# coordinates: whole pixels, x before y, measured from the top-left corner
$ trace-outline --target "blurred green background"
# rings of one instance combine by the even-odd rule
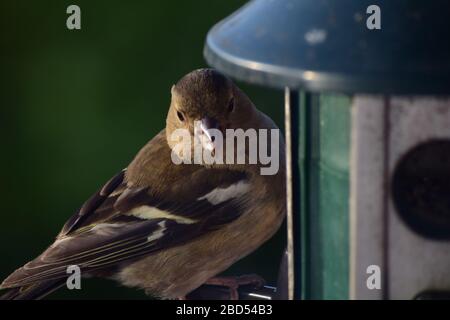
[[[50,244],[67,218],[95,191],[114,174],[125,167],[143,145],[163,128],[170,97],[170,87],[183,75],[194,69],[206,66],[202,53],[206,33],[214,24],[234,11],[246,2],[238,0],[144,1],[43,1],[3,0],[0,5],[1,59],[0,132],[2,137],[0,183],[1,210],[0,237],[0,278],[4,278],[11,272],[36,256]],[[284,229],[259,250],[228,270],[228,274],[258,273],[271,283],[275,282],[285,236]],[[89,279],[82,281],[82,290],[61,289],[49,297],[55,299],[147,299],[142,291],[121,287],[113,281]],[[256,105],[274,119],[282,129],[283,92],[238,83]],[[81,7],[81,30],[67,30],[66,25],[66,9],[71,3]]]

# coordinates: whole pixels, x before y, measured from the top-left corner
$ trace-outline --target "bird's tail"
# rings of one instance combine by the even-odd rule
[[[6,289],[6,293],[0,296],[0,300],[38,300],[43,298],[52,292],[60,288],[66,283],[66,279],[57,279],[55,280],[48,280],[26,285],[19,287],[15,287]]]

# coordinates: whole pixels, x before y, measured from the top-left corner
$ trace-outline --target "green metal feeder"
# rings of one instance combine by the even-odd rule
[[[398,299],[439,297],[442,292],[450,291],[450,183],[450,36],[449,1],[391,0],[368,1],[364,0],[253,0],[215,26],[208,33],[204,53],[207,63],[230,76],[251,83],[284,89],[288,179],[288,298],[295,299]],[[374,14],[378,14],[378,28],[369,28]]]

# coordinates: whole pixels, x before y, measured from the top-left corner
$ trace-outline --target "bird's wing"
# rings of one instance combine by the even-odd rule
[[[24,285],[39,281],[67,277],[67,266],[78,265],[83,273],[110,267],[120,262],[146,255],[183,243],[232,221],[241,215],[245,210],[248,198],[242,195],[248,191],[248,181],[245,173],[222,172],[223,180],[220,185],[214,188],[209,184],[210,190],[192,188],[191,199],[182,194],[167,199],[163,196],[154,196],[148,188],[135,188],[127,184],[124,178],[125,170],[106,183],[104,187],[90,198],[73,217],[69,219],[53,244],[37,258],[17,270],[4,281],[1,287],[4,288]],[[214,176],[222,175],[219,170]]]

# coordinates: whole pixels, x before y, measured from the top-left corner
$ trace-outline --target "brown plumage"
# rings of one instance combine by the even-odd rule
[[[260,175],[261,164],[174,164],[172,150],[175,145],[170,136],[178,129],[186,129],[194,136],[195,130],[194,121],[202,120],[203,131],[209,139],[208,125],[225,133],[225,129],[278,129],[272,120],[256,109],[247,96],[226,77],[211,69],[199,69],[188,74],[172,87],[172,99],[167,118],[166,128],[144,146],[127,168],[116,175],[85,203],[78,212],[67,221],[54,243],[37,258],[14,272],[3,282],[1,287],[12,289],[4,298],[39,298],[65,284],[67,266],[77,264],[84,275],[110,277],[125,285],[144,289],[152,295],[163,298],[175,298],[184,296],[256,249],[273,235],[279,227],[285,215],[284,144],[280,137],[280,170],[274,175]],[[213,138],[209,142],[217,148]]]

